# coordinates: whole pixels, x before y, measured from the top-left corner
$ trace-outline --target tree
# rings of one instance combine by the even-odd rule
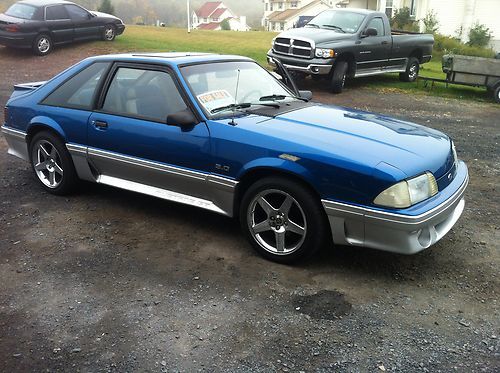
[[[114,6],[112,5],[111,0],[102,0],[101,4],[98,8],[98,11],[101,12],[109,14],[114,14],[115,12]]]
[[[468,44],[472,46],[485,47],[489,44],[490,40],[491,40],[492,34],[490,29],[484,25],[476,22],[469,32],[469,40]]]
[[[411,15],[409,7],[404,7],[395,10],[394,15],[390,20],[391,26],[394,30],[395,29],[410,31],[418,31],[418,25],[415,21]]]
[[[434,34],[438,31],[439,27],[439,21],[438,21],[436,13],[432,10],[425,15],[425,16],[422,21],[424,25],[424,32],[426,33],[430,33]]]
[[[229,19],[224,19],[221,23],[221,30],[223,30],[227,31],[231,30],[231,25],[230,27]]]

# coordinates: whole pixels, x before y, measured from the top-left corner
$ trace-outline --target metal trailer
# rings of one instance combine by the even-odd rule
[[[421,77],[423,81],[440,82],[448,84],[456,84],[480,87],[484,86],[491,94],[494,100],[500,104],[500,59],[496,58],[488,58],[457,55],[444,55],[442,59],[442,70],[446,75],[446,79],[440,79]]]

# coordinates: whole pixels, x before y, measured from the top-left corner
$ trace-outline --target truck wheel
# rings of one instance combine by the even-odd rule
[[[332,76],[331,83],[331,89],[333,93],[341,93],[344,87],[347,76],[348,67],[348,63],[345,61],[340,61],[336,63]]]
[[[419,63],[418,59],[414,57],[410,57],[408,61],[407,67],[405,72],[399,74],[399,77],[401,81],[408,82],[413,82],[418,78],[419,70]]]
[[[498,84],[493,90],[493,97],[496,103],[500,103],[500,84]]]
[[[327,222],[320,201],[306,188],[298,183],[283,177],[267,177],[258,181],[247,190],[242,200],[240,210],[240,221],[243,232],[256,251],[266,258],[279,263],[290,263],[307,258],[316,252],[325,242],[328,236],[327,231]]]

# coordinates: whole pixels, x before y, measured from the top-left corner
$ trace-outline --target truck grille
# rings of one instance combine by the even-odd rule
[[[308,41],[286,38],[279,37],[274,40],[273,49],[276,53],[281,54],[302,58],[313,58],[314,50],[314,46]]]

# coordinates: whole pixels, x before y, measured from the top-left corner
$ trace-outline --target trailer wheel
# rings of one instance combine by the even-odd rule
[[[500,84],[499,84],[493,89],[492,94],[493,92],[493,97],[496,103],[500,103]]]

